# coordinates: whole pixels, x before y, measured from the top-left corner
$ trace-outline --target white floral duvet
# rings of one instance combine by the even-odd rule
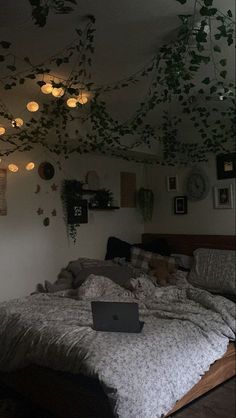
[[[155,288],[149,280],[138,279],[135,292],[127,291],[104,277],[90,276],[80,288],[74,298],[67,298],[68,294],[37,294],[26,298],[0,304],[0,370],[9,371],[24,367],[32,363],[58,370],[76,373],[80,372],[98,378],[105,388],[109,388],[108,394],[115,415],[124,418],[159,418],[170,410],[173,406],[201,377],[209,368],[212,363],[224,355],[230,340],[235,340],[235,304],[220,296],[214,296],[206,291],[187,286],[172,286],[165,288]],[[91,300],[105,300],[134,301],[139,303],[140,317],[145,323],[142,333],[134,334],[97,332],[92,329]]]

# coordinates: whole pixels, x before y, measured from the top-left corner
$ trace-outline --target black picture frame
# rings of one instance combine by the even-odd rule
[[[236,151],[235,153],[221,154],[217,155],[216,159],[217,173],[217,179],[222,180],[220,179],[225,179],[236,178]]]
[[[76,199],[70,203],[69,207],[68,205],[67,214],[67,218],[68,224],[74,225],[78,225],[88,223],[88,201],[85,199]]]
[[[187,196],[176,196],[174,199],[174,214],[178,215],[182,215],[187,214]]]

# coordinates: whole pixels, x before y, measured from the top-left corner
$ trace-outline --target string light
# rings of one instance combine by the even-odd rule
[[[41,85],[41,89],[42,93],[47,94],[48,94],[52,93],[53,89],[53,86],[49,83],[44,84],[42,87]]]
[[[88,102],[88,98],[86,94],[85,93],[81,93],[78,98],[77,101],[78,102],[82,105],[86,104]]]
[[[33,101],[29,102],[28,102],[26,106],[28,111],[33,112],[34,112],[38,111],[39,107],[39,104],[37,102]]]
[[[77,105],[77,99],[73,98],[69,98],[66,103],[67,103],[67,106],[73,108],[75,108]]]
[[[9,171],[13,172],[14,173],[18,172],[19,168],[17,165],[13,164],[9,164],[8,167]]]
[[[52,91],[52,95],[55,97],[62,97],[64,95],[65,91],[63,88],[53,88]]]
[[[25,167],[27,171],[30,171],[34,169],[35,167],[35,163],[34,162],[31,162],[27,163],[27,165]]]
[[[22,118],[16,118],[11,122],[13,123],[11,123],[13,127],[19,127],[23,126],[24,122]]]
[[[6,129],[2,126],[0,126],[0,135],[3,135],[6,131]]]

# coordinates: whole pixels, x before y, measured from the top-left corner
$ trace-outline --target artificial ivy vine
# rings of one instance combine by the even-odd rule
[[[0,156],[8,155],[16,151],[24,152],[40,145],[56,155],[69,158],[71,154],[97,151],[107,154],[124,156],[123,152],[136,149],[140,145],[151,147],[158,143],[163,155],[156,162],[172,165],[192,161],[206,161],[209,153],[230,152],[234,151],[236,130],[235,85],[228,79],[227,60],[221,53],[226,43],[229,47],[234,41],[234,24],[231,9],[224,15],[214,4],[214,0],[175,0],[183,5],[187,2],[193,4],[193,13],[180,15],[180,26],[176,39],[160,48],[145,66],[126,78],[110,84],[97,85],[92,81],[91,71],[94,48],[95,18],[89,15],[85,24],[76,29],[76,38],[61,51],[44,62],[36,65],[32,63],[30,57],[25,57],[21,60],[11,52],[11,44],[5,40],[1,42],[0,64],[7,73],[0,81],[4,90],[11,90],[34,79],[39,88],[43,86],[49,78],[53,87],[65,89],[65,96],[41,104],[40,111],[20,128],[15,128],[1,136]],[[130,86],[136,85],[143,79],[149,79],[149,84],[145,98],[139,103],[135,112],[128,120],[120,121],[115,119],[109,111],[106,102],[106,95],[124,88],[124,95]],[[43,27],[50,10],[62,13],[68,13],[73,9],[66,5],[67,1],[44,1],[45,10],[40,0],[30,0],[33,10],[35,23]],[[65,97],[77,97],[81,91],[86,92],[90,98],[89,103],[85,106],[78,104],[75,111],[65,105]],[[8,126],[15,117],[3,102],[0,102],[0,115]],[[55,68],[68,66],[72,69],[67,79],[55,77]],[[182,134],[187,121],[191,133],[195,130],[195,136],[188,142]],[[156,114],[161,115],[155,123],[150,122]],[[134,141],[127,145],[130,136]],[[19,69],[23,62],[26,69]]]

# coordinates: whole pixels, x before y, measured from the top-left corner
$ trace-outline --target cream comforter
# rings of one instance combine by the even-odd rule
[[[104,386],[109,388],[109,396],[115,415],[124,418],[159,418],[170,410],[173,406],[201,377],[209,368],[211,364],[225,354],[229,340],[235,339],[235,304],[219,296],[214,296],[207,292],[190,286],[161,288],[145,287],[141,279],[136,292],[132,293],[121,288],[106,278],[91,276],[86,281],[74,300],[62,294],[38,294],[22,299],[0,304],[0,370],[9,371],[24,367],[31,363],[73,373],[81,372],[98,378]],[[127,301],[134,300],[139,303],[140,317],[145,323],[142,334],[109,333],[97,332],[92,329],[92,322],[90,301],[95,299]]]

